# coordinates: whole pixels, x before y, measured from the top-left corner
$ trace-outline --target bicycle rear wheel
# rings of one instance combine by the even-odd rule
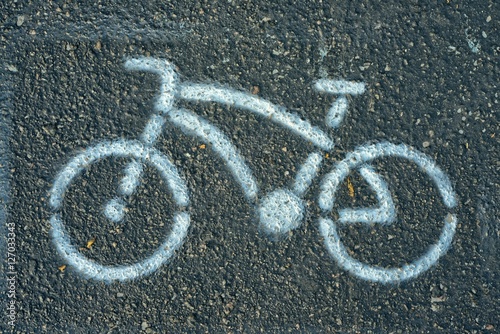
[[[190,223],[190,217],[186,209],[189,202],[187,188],[185,182],[180,176],[176,168],[167,157],[155,149],[147,146],[138,141],[119,140],[110,142],[104,142],[89,148],[72,159],[59,173],[50,192],[50,206],[55,211],[50,220],[52,227],[51,233],[54,242],[61,256],[78,272],[88,278],[110,282],[117,280],[122,281],[130,280],[150,274],[155,271],[172,257],[177,249],[182,245],[187,233]],[[158,170],[172,194],[175,203],[180,209],[174,213],[173,225],[169,234],[157,250],[150,256],[140,262],[129,265],[103,265],[84,256],[72,243],[64,226],[60,211],[63,204],[64,195],[73,180],[92,164],[102,159],[110,156],[117,157],[133,158]]]
[[[319,223],[320,233],[324,239],[326,247],[331,255],[341,267],[356,276],[365,280],[383,283],[395,283],[414,278],[427,270],[436,263],[438,259],[446,253],[450,246],[457,226],[457,217],[449,212],[445,217],[441,234],[437,242],[430,247],[426,253],[416,260],[399,268],[384,268],[363,263],[349,255],[339,236],[337,229],[338,223],[329,218],[321,217]],[[319,204],[326,217],[331,211],[335,200],[334,196],[339,186],[350,172],[375,159],[386,157],[397,157],[406,159],[416,164],[433,180],[439,191],[445,205],[449,210],[457,205],[456,195],[447,176],[439,169],[433,160],[424,154],[404,145],[397,145],[387,142],[383,142],[378,144],[363,146],[348,154],[345,159],[338,163],[334,170],[325,176],[322,183],[319,198]],[[376,193],[378,189],[373,189]]]

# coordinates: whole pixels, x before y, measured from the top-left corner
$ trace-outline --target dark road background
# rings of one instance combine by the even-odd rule
[[[0,4],[1,30],[0,199],[2,276],[0,333],[71,333],[290,332],[399,333],[417,332],[492,333],[500,330],[499,258],[499,152],[500,4],[493,1],[374,1],[244,2],[230,1],[133,1],[119,6],[112,1],[81,2],[9,1]],[[150,275],[127,283],[106,283],[85,278],[68,266],[51,239],[49,192],[60,169],[85,148],[105,140],[138,138],[152,111],[160,84],[156,75],[124,70],[124,58],[136,56],[164,58],[175,64],[182,80],[218,84],[257,95],[283,107],[327,131],[337,146],[326,156],[323,168],[306,195],[307,211],[303,224],[280,241],[271,240],[259,227],[255,211],[225,166],[208,145],[167,123],[155,147],[170,158],[188,183],[191,223],[186,240],[173,259]],[[395,285],[366,282],[344,271],[327,252],[318,229],[319,210],[317,202],[321,178],[350,151],[363,144],[385,141],[407,144],[431,157],[450,179],[458,198],[458,226],[450,250],[430,269],[417,278]],[[119,225],[105,220],[101,208],[115,193],[128,160],[110,157],[95,164],[72,184],[63,202],[67,234],[87,257],[104,264],[130,264],[153,253],[168,232],[174,204],[157,171],[146,168],[144,181],[130,201],[130,219]],[[419,257],[438,239],[447,212],[433,183],[412,164],[400,159],[383,158],[373,164],[390,186],[398,212],[398,222],[388,227],[355,225],[339,230],[349,252],[360,261],[384,267],[400,266]],[[186,102],[181,105],[212,121],[236,145],[254,173],[263,194],[291,184],[300,165],[315,147],[271,121],[224,105]],[[313,83],[323,77],[366,82],[366,93],[349,99],[349,112],[339,129],[328,130],[323,122],[333,97],[313,91]],[[334,209],[376,205],[374,195],[359,174],[353,172],[349,179],[356,192],[351,196],[347,181],[341,186]],[[15,266],[9,267],[9,226],[15,235]]]

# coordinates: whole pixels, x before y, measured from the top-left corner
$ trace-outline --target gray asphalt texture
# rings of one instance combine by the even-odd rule
[[[500,3],[493,1],[437,1],[312,1],[296,3],[285,1],[217,1],[195,2],[133,1],[120,5],[105,0],[94,3],[5,1],[0,4],[1,29],[2,129],[10,178],[6,221],[16,224],[16,318],[14,328],[7,321],[6,260],[3,260],[1,333],[118,333],[243,332],[254,333],[319,332],[366,333],[492,333],[500,330],[499,223],[499,153]],[[337,144],[306,196],[308,214],[302,226],[282,240],[274,241],[259,229],[254,204],[247,202],[241,190],[209,146],[168,124],[155,147],[171,158],[187,181],[190,193],[192,222],[185,242],[172,261],[149,276],[127,283],[104,283],[83,278],[69,266],[63,272],[58,268],[65,264],[50,238],[48,194],[59,170],[82,149],[106,139],[137,138],[151,113],[159,82],[155,75],[125,71],[123,57],[145,55],[169,59],[177,66],[183,80],[211,82],[249,92],[258,87],[258,95],[280,105],[326,130],[323,120],[333,97],[313,91],[312,82],[322,77],[364,81],[368,92],[350,99],[350,112],[339,129],[329,132]],[[409,144],[433,158],[450,178],[460,201],[455,211],[460,221],[450,250],[434,267],[415,279],[394,286],[362,281],[340,268],[328,254],[319,235],[317,197],[321,177],[356,146],[383,141]],[[147,178],[131,201],[130,218],[122,225],[111,224],[100,214],[104,202],[115,194],[126,160],[104,159],[74,182],[64,201],[67,232],[79,247],[96,238],[86,256],[104,264],[133,263],[154,251],[168,231],[173,203],[154,170],[146,170]],[[438,238],[446,211],[433,184],[414,166],[398,159],[381,159],[373,164],[388,181],[398,209],[398,223],[391,226],[354,226],[340,231],[347,248],[360,260],[380,266],[399,266],[419,256]],[[243,154],[258,180],[262,193],[292,184],[297,168],[314,149],[309,143],[265,119],[216,104],[184,104],[211,121],[226,133]],[[353,172],[354,198],[349,197],[347,184],[342,185],[335,208],[372,205],[376,202],[362,178]],[[3,237],[2,260],[7,256]]]

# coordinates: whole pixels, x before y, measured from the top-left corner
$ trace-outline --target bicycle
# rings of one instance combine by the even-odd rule
[[[161,79],[160,94],[154,106],[158,113],[151,116],[139,140],[119,140],[103,142],[89,148],[72,159],[57,175],[50,193],[50,204],[54,212],[50,220],[53,240],[60,254],[79,272],[88,278],[110,282],[115,280],[126,281],[150,274],[170,260],[174,253],[184,242],[190,223],[188,189],[172,160],[153,147],[167,120],[182,129],[184,133],[194,136],[209,144],[226,164],[248,200],[257,203],[257,212],[262,229],[275,236],[279,236],[299,227],[304,217],[305,206],[302,198],[317,175],[323,160],[323,154],[332,150],[334,142],[325,132],[279,106],[251,94],[210,84],[180,82],[173,64],[165,60],[146,57],[127,59],[124,66],[130,70],[146,71],[158,74]],[[65,230],[60,212],[65,192],[74,178],[93,163],[109,156],[131,158],[119,187],[119,192],[122,196],[109,200],[104,209],[104,215],[113,222],[119,222],[124,219],[126,204],[122,197],[132,195],[140,183],[144,166],[149,165],[157,169],[166,182],[178,209],[173,215],[173,226],[170,233],[161,245],[151,256],[135,264],[105,266],[87,258],[73,246]],[[431,158],[404,144],[395,145],[389,142],[361,146],[348,154],[322,179],[318,203],[323,213],[319,220],[319,231],[330,254],[342,268],[362,279],[383,283],[396,283],[416,277],[430,268],[449,248],[457,226],[456,215],[449,212],[444,219],[444,225],[439,240],[420,258],[399,268],[384,268],[362,263],[349,255],[337,232],[337,224],[361,223],[389,225],[396,220],[396,212],[391,194],[386,183],[368,163],[377,158],[393,156],[406,159],[420,167],[434,182],[446,207],[452,210],[457,204],[456,195],[448,178],[437,166]],[[291,187],[273,190],[258,201],[258,185],[250,169],[241,155],[225,134],[207,120],[186,109],[177,107],[174,102],[178,100],[216,102],[263,116],[284,127],[313,144],[319,150],[310,154],[300,168]],[[379,203],[378,208],[342,209],[338,211],[339,219],[335,222],[328,216],[332,210],[338,187],[352,170],[357,170],[374,192]],[[339,126],[348,110],[347,95],[359,95],[365,92],[364,83],[341,80],[320,79],[313,85],[317,91],[337,95],[326,117],[326,125],[334,129]]]

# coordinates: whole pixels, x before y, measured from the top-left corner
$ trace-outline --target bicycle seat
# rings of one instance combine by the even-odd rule
[[[320,79],[315,83],[314,87],[317,91],[340,95],[332,104],[331,108],[329,110],[325,120],[326,125],[332,128],[336,128],[339,126],[348,110],[348,101],[345,95],[349,94],[352,95],[359,95],[365,92],[365,84],[361,82],[356,82],[341,80]]]

